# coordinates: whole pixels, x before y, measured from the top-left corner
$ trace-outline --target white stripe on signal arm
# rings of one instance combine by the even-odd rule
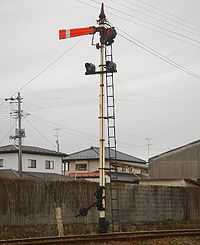
[[[67,29],[66,32],[66,38],[70,38],[70,29]]]

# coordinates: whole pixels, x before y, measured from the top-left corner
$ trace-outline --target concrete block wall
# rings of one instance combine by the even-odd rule
[[[140,224],[157,223],[169,221],[178,222],[194,220],[200,220],[200,188],[194,188],[172,187],[150,186],[143,186],[124,184],[119,187],[120,192],[119,197],[120,195],[120,218],[122,224]]]
[[[97,184],[89,182],[51,182],[23,180],[16,180],[0,179],[0,239],[6,236],[12,239],[16,235],[19,237],[28,236],[27,234],[31,234],[30,236],[57,235],[56,230],[55,207],[61,207],[63,216],[63,222],[65,226],[65,234],[76,233],[95,232],[98,221],[98,213],[95,207],[91,208],[87,217],[74,217],[78,214],[80,207],[87,207],[95,202],[95,194]],[[159,224],[163,222],[185,222],[200,221],[200,188],[196,188],[148,186],[142,186],[130,184],[116,183],[119,193],[120,223],[124,228],[138,224]],[[107,217],[110,218],[110,204],[107,200]],[[5,229],[9,236],[9,231],[17,231],[12,233],[12,237],[5,235]],[[21,230],[25,231],[23,235],[19,235]],[[107,198],[109,201],[109,189],[108,187]]]
[[[55,224],[55,207],[57,206],[62,208],[63,218],[64,223],[68,224],[85,223],[85,222],[92,223],[97,223],[97,213],[95,209],[91,209],[87,219],[79,218],[75,217],[81,207],[87,207],[94,202],[94,193],[96,189],[96,183],[78,182],[60,182],[62,181],[54,182],[35,181],[23,180],[0,180],[0,225],[18,225]]]

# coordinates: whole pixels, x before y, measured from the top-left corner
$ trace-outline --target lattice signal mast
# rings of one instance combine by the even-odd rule
[[[114,106],[113,78],[113,73],[116,72],[116,65],[113,61],[112,54],[112,44],[117,34],[115,28],[110,25],[107,20],[104,11],[104,4],[102,3],[99,19],[97,21],[98,26],[93,26],[77,28],[69,29],[63,29],[59,30],[59,40],[70,38],[86,35],[93,35],[92,39],[92,43],[100,52],[100,62],[99,69],[97,72],[95,65],[91,63],[85,63],[86,72],[84,73],[87,75],[100,74],[100,80],[99,87],[100,91],[99,98],[99,124],[100,128],[99,135],[99,187],[96,192],[96,206],[99,211],[99,232],[107,232],[108,228],[108,222],[106,218],[106,209],[105,176],[105,131],[105,119],[109,120],[108,121],[108,145],[109,155],[111,159],[111,149],[116,151],[115,123]],[[105,87],[106,85],[107,98],[106,96],[107,108],[107,113],[105,113]],[[99,35],[99,42],[94,44],[94,36],[98,33]],[[108,46],[110,51],[108,53]],[[112,158],[116,158],[116,153],[115,156]],[[112,168],[110,166],[109,170]]]

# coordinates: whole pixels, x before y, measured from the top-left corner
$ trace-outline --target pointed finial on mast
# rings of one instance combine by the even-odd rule
[[[106,20],[106,18],[104,10],[104,3],[102,2],[100,15],[99,16],[99,22],[98,20],[99,24],[104,24]]]

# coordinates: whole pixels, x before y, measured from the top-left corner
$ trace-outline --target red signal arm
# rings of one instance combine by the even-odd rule
[[[89,27],[76,28],[70,29],[63,29],[59,30],[59,40],[60,40],[73,37],[81,36],[86,35],[93,34],[97,31],[96,28],[97,27],[91,26]]]

